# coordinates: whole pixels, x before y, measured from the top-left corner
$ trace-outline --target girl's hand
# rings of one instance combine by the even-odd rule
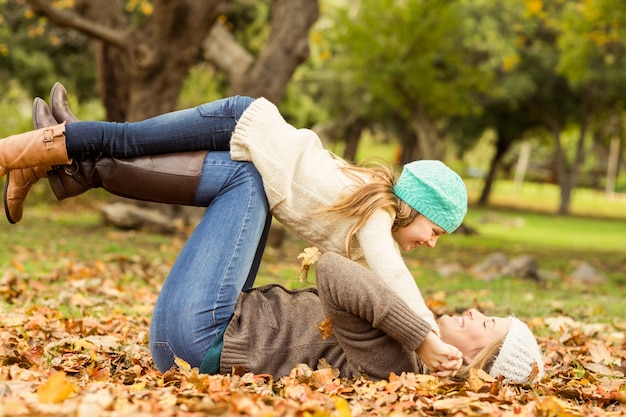
[[[453,377],[460,368],[463,363],[463,356],[459,349],[454,346],[444,343],[435,333],[430,332],[426,337],[422,345],[415,351],[418,356],[431,371],[433,376],[446,376]]]

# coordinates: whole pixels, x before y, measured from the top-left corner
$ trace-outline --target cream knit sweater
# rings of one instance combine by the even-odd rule
[[[345,239],[355,220],[349,218],[327,215],[322,216],[315,212],[334,202],[355,183],[339,169],[345,162],[335,157],[324,148],[319,137],[310,129],[297,129],[285,121],[274,104],[263,98],[254,101],[243,114],[236,127],[231,140],[231,156],[233,160],[252,162],[261,175],[271,211],[274,217],[300,238],[324,252],[333,252],[345,255]],[[357,245],[352,252],[356,254],[362,254],[370,269],[397,293],[417,315],[427,321],[438,335],[439,330],[432,313],[427,307],[414,279],[405,264],[391,233],[394,218],[387,212],[379,209],[356,234]]]

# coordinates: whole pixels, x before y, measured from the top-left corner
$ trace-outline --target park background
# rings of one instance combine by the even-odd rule
[[[60,80],[69,90],[71,107],[80,119],[131,121],[235,94],[269,97],[295,126],[316,129],[330,150],[354,162],[373,155],[400,164],[417,159],[442,159],[462,175],[470,192],[470,209],[461,232],[443,238],[433,250],[422,249],[406,254],[407,262],[433,310],[442,315],[477,307],[489,315],[515,314],[533,327],[554,363],[553,374],[569,374],[567,390],[561,387],[553,403],[534,402],[537,409],[583,406],[600,412],[621,410],[619,395],[589,399],[574,382],[593,380],[579,355],[590,352],[588,341],[597,339],[608,353],[597,361],[613,382],[605,391],[624,394],[624,335],[626,328],[626,172],[625,168],[626,6],[621,0],[406,0],[325,0],[224,1],[0,0],[1,137],[31,128],[32,97],[46,98],[53,83]],[[84,395],[86,369],[102,371],[103,367],[84,359],[79,368],[60,358],[105,355],[104,364],[114,361],[102,343],[58,345],[27,356],[15,347],[41,345],[39,319],[59,324],[71,337],[88,336],[67,324],[129,321],[135,336],[117,344],[145,349],[148,318],[158,289],[197,218],[198,211],[147,206],[145,210],[160,210],[170,228],[143,223],[121,229],[105,221],[102,209],[118,199],[101,190],[92,190],[79,197],[57,203],[45,180],[35,186],[26,203],[24,219],[18,225],[0,224],[5,244],[0,249],[3,326],[2,379],[20,380],[18,369],[38,369],[37,383],[28,385],[32,394],[54,370],[65,370],[73,387],[60,403],[71,409]],[[257,283],[279,282],[288,287],[301,287],[299,254],[307,246],[274,224],[276,239],[266,252]],[[0,395],[19,410],[38,408],[15,390],[17,401],[7,394]],[[116,373],[110,365],[106,380],[115,385],[129,368]],[[143,351],[142,371],[131,382],[149,375],[150,364]],[[341,412],[336,402],[325,411]],[[564,350],[578,358],[568,362]]]

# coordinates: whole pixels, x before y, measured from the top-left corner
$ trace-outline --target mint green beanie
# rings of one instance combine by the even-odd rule
[[[402,172],[394,188],[394,193],[418,212],[450,234],[460,226],[467,212],[468,197],[466,187],[460,176],[440,161],[434,160],[419,160],[404,165]]]

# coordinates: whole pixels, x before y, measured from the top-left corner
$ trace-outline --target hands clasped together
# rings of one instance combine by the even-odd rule
[[[452,345],[445,343],[434,333],[430,332],[416,352],[419,357],[430,370],[432,375],[443,377],[451,377],[455,376],[457,372],[463,364],[463,354],[459,349]]]

